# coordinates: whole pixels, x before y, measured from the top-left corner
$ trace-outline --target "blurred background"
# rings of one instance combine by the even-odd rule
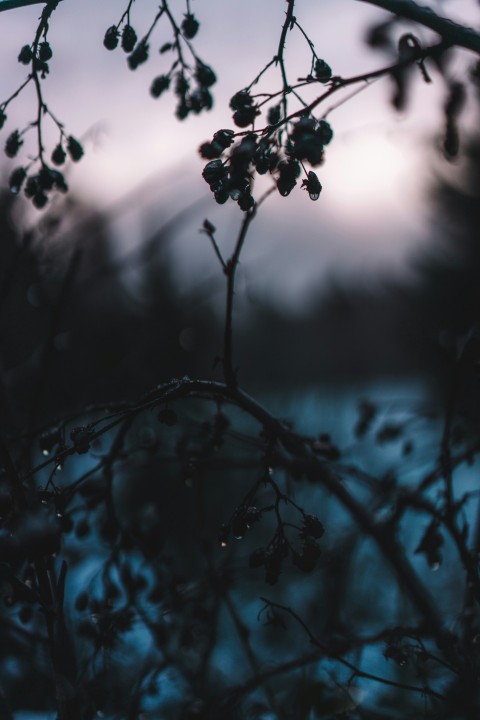
[[[448,163],[442,152],[447,88],[434,67],[427,66],[434,82],[412,81],[408,106],[400,113],[392,107],[393,87],[385,78],[352,97],[328,116],[335,135],[319,174],[324,190],[315,204],[298,188],[286,199],[274,194],[262,207],[249,233],[237,278],[234,345],[241,385],[304,434],[327,433],[343,452],[342,463],[355,462],[382,480],[371,493],[383,513],[381,494],[391,482],[414,483],[435,467],[453,368],[463,360],[456,435],[459,450],[478,433],[478,381],[480,151],[477,86],[469,83],[466,108],[459,120],[461,148],[457,160]],[[47,105],[85,147],[85,158],[66,172],[71,193],[39,213],[22,197],[0,193],[0,370],[1,430],[9,439],[46,429],[57,417],[120,400],[133,400],[157,384],[182,375],[222,379],[217,359],[222,350],[224,279],[207,237],[198,231],[206,217],[217,227],[217,239],[226,255],[233,246],[242,219],[238,206],[216,206],[202,178],[198,146],[220,128],[232,126],[228,98],[250,82],[276,51],[286,3],[273,0],[220,3],[216,0],[193,0],[192,8],[202,25],[195,41],[198,54],[218,72],[213,111],[180,122],[175,118],[173,97],[151,98],[148,91],[152,79],[162,71],[164,57],[156,54],[135,72],[129,70],[122,50],[109,53],[102,45],[106,28],[120,20],[124,3],[64,0],[55,12],[49,37],[54,53],[44,91]],[[258,465],[258,446],[247,441],[258,431],[236,415],[228,449],[238,449],[239,466],[229,470],[232,486],[225,489],[225,469],[214,469],[193,500],[180,457],[168,468],[149,446],[150,424],[135,429],[141,460],[120,470],[116,501],[125,528],[153,502],[156,516],[171,534],[172,557],[184,574],[199,578],[198,558],[188,554],[195,539],[215,532],[245,491],[244,461]],[[392,606],[390,592],[376,595],[364,576],[373,555],[365,538],[358,544],[340,507],[317,488],[302,487],[296,496],[335,520],[341,543],[331,533],[322,565],[322,590],[306,578],[300,601],[311,619],[320,595],[326,608],[320,632],[343,631],[336,603],[360,629],[373,628],[377,615]],[[354,0],[299,4],[298,18],[335,74],[347,77],[390,63],[391,51],[370,47],[371,32],[389,15]],[[0,78],[0,99],[9,96],[22,81],[25,68],[16,61],[19,49],[32,39],[40,7],[0,13],[0,33],[4,71]],[[31,677],[31,710],[43,704],[38,672],[10,661],[18,650],[18,636],[6,634],[4,673],[9,695],[20,708],[25,677]],[[70,540],[77,587],[88,578],[95,594],[96,574],[107,553],[94,529],[88,541]],[[244,678],[246,664],[232,638],[232,622],[216,649],[215,666],[224,670],[223,680]],[[445,617],[453,624],[459,601],[455,594],[455,558],[449,545],[445,550],[447,570],[430,581],[445,603]],[[160,452],[173,453],[175,434],[200,444],[207,414],[204,407],[187,409]],[[294,80],[309,72],[308,47],[292,32],[286,52],[289,72]],[[242,572],[236,596],[244,621],[258,610],[253,601],[265,587]],[[10,108],[5,134],[34,118],[35,99],[28,88]],[[446,0],[431,5],[459,21],[478,23],[478,2]],[[446,72],[449,81],[467,81],[475,62],[466,52],[450,56]],[[131,21],[140,36],[148,27],[157,3],[135,2]],[[403,527],[409,552],[414,553],[425,529],[413,513]],[[256,649],[269,661],[279,650],[267,627]],[[369,402],[375,411],[367,442],[356,430]],[[87,496],[87,509],[76,510],[75,527],[88,517],[104,532]],[[81,457],[65,472],[66,484],[90,467]],[[474,488],[475,465],[460,477],[459,492]],[[367,650],[367,662],[385,664],[381,646]],[[121,482],[133,481],[139,507],[129,508],[132,498]],[[168,489],[152,492],[153,478],[164,473]],[[270,90],[281,86],[277,69],[264,78]],[[231,557],[246,568],[249,543]],[[378,590],[386,571],[381,563],[372,570]],[[5,183],[16,162],[1,159]],[[425,572],[425,557],[416,555],[417,571]],[[197,516],[200,495],[207,506],[200,521]],[[405,607],[400,600],[391,613],[400,618]],[[292,584],[286,584],[281,598],[292,599]],[[180,19],[185,6],[176,2],[171,4]],[[409,27],[400,23],[393,33],[399,37]],[[433,38],[423,30],[418,37],[426,44]],[[40,449],[36,447],[28,461],[39,461]],[[154,45],[170,40],[159,32]]]
[[[228,102],[232,94],[249,83],[276,52],[285,6],[276,0],[222,4],[220,14],[215,0],[195,0],[191,6],[202,25],[194,43],[200,56],[217,70],[218,82],[214,87],[214,110],[179,123],[174,114],[174,99],[170,93],[155,101],[148,92],[152,79],[168,68],[171,59],[152,50],[150,61],[130,72],[123,51],[108,52],[102,45],[105,29],[118,21],[125,7],[117,0],[74,2],[66,0],[56,9],[49,36],[54,51],[50,74],[45,82],[45,101],[70,133],[83,140],[87,156],[68,173],[68,184],[85,205],[109,216],[111,243],[115,252],[140,246],[145,236],[197,200],[199,211],[178,231],[172,251],[176,280],[189,286],[217,273],[207,242],[197,235],[197,227],[207,214],[222,233],[227,245],[240,220],[234,207],[216,208],[201,177],[203,163],[196,149],[219,128],[232,126]],[[335,135],[320,175],[324,190],[320,203],[310,203],[306,193],[297,191],[285,203],[281,197],[272,198],[255,224],[242,261],[246,286],[254,296],[267,296],[284,309],[298,309],[335,279],[362,279],[368,287],[379,274],[412,277],[412,258],[431,242],[429,191],[438,174],[455,175],[455,168],[448,167],[438,153],[443,131],[442,113],[447,91],[434,66],[430,67],[433,83],[423,84],[420,76],[411,84],[408,108],[400,114],[391,107],[393,88],[388,77],[375,83],[339,107],[329,116]],[[355,0],[326,0],[320,9],[313,3],[303,3],[297,12],[300,23],[312,35],[318,54],[329,62],[334,73],[345,77],[378,68],[392,60],[392,53],[367,46],[365,40],[373,25],[386,21],[390,15]],[[32,38],[40,5],[1,13],[0,28],[4,58],[0,97],[8,97],[24,79],[26,68],[16,61],[20,47]],[[298,31],[290,33],[286,59],[292,80],[308,73],[309,49]],[[34,90],[29,86],[11,106],[4,134],[32,120],[35,106]],[[458,21],[475,22],[479,10],[474,0],[448,0],[433,4]],[[147,30],[157,7],[155,1],[135,2],[131,16],[139,37]],[[453,80],[462,78],[473,59],[466,53],[457,53],[450,63],[447,75]],[[152,48],[170,40],[169,29],[160,24],[152,38]],[[273,67],[266,76],[264,86],[270,90],[280,88],[279,70]],[[461,119],[464,132],[476,123],[471,106]],[[46,124],[47,139],[57,142],[57,129]],[[420,30],[419,40],[427,44],[434,36]],[[174,3],[179,21],[184,13],[183,3]],[[400,23],[393,36],[407,32],[408,25]],[[4,159],[5,173],[17,164]],[[335,101],[349,96],[348,91],[335,97]]]

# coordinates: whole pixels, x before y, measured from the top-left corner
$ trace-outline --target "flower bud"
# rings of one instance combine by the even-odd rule
[[[46,62],[52,58],[53,54],[50,44],[46,40],[45,42],[40,43],[39,48],[38,55],[41,61]]]
[[[73,136],[69,136],[67,143],[67,150],[72,160],[76,162],[82,158],[84,151],[82,146]]]
[[[11,174],[9,180],[9,187],[12,194],[18,194],[21,188],[26,177],[26,171],[24,167],[17,167]]]
[[[33,54],[30,45],[24,45],[21,49],[21,50],[18,56],[18,61],[23,64],[27,65],[31,62]]]
[[[116,26],[114,25],[107,29],[105,34],[103,43],[105,48],[110,51],[115,49],[118,45],[118,38],[119,34]]]
[[[133,51],[128,58],[128,64],[131,70],[135,70],[141,64],[147,61],[149,52],[149,47],[148,43],[142,40],[137,45]]]
[[[65,162],[66,154],[60,142],[54,149],[51,155],[52,162],[56,165],[61,165]]]
[[[136,44],[137,40],[137,35],[133,27],[129,23],[123,28],[122,37],[122,49],[128,53],[132,52]]]
[[[170,78],[166,75],[160,75],[153,80],[150,89],[150,93],[153,98],[158,98],[162,95],[164,91],[168,89],[170,84]]]
[[[15,129],[8,137],[6,141],[4,150],[6,155],[11,158],[15,157],[17,155],[18,151],[23,143],[23,141],[20,137],[19,131]]]
[[[193,14],[187,12],[181,25],[181,29],[184,37],[188,39],[192,39],[197,34],[199,27],[199,23],[196,19]]]

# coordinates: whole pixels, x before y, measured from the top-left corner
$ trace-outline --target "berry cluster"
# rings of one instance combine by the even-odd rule
[[[167,17],[170,22],[174,40],[162,44],[159,49],[161,56],[172,51],[176,57],[167,71],[155,77],[150,86],[150,95],[156,99],[163,95],[173,85],[174,93],[178,100],[176,111],[177,118],[183,120],[191,113],[198,114],[203,110],[210,110],[214,104],[210,89],[216,83],[216,76],[213,70],[196,55],[190,43],[199,30],[200,24],[194,15],[188,11],[179,27],[164,2],[147,34],[139,41],[136,32],[130,23],[128,12],[124,14],[119,24],[110,26],[104,35],[104,47],[109,50],[114,50],[120,45],[128,55],[127,62],[130,69],[135,70],[149,59],[151,45],[150,40],[151,33],[162,16]],[[194,60],[193,66],[186,62],[184,53],[187,48]],[[126,22],[120,32],[120,27],[126,18]]]
[[[63,173],[49,165],[45,158],[46,153],[43,141],[43,124],[45,117],[49,117],[59,131],[61,138],[51,154],[51,162],[57,166],[63,165],[68,156],[74,161],[80,160],[84,153],[82,146],[73,136],[67,136],[62,125],[50,111],[43,99],[41,80],[45,79],[49,71],[49,62],[53,56],[52,48],[47,39],[49,17],[55,8],[52,3],[45,7],[40,19],[40,23],[33,43],[24,45],[18,55],[18,63],[30,67],[30,72],[26,80],[7,100],[0,104],[0,130],[7,120],[6,108],[29,85],[33,85],[37,96],[38,110],[36,119],[26,125],[22,130],[16,129],[10,132],[4,144],[4,152],[9,159],[15,158],[24,144],[24,137],[30,130],[35,129],[37,138],[37,154],[31,158],[25,166],[16,167],[11,173],[9,179],[9,189],[14,194],[18,194],[23,187],[26,195],[37,209],[43,209],[48,202],[49,194],[55,191],[67,192],[68,188]]]
[[[25,196],[31,200],[37,209],[43,209],[48,202],[48,194],[54,191],[67,192],[68,188],[63,173],[49,166],[45,161],[41,160],[39,171],[28,174],[30,166],[19,166],[12,171],[9,178],[9,189],[14,194],[18,194],[23,186]],[[72,135],[67,138],[62,136],[60,141],[51,153],[51,160],[54,165],[61,165],[67,160],[67,155],[75,162],[80,160],[84,153],[82,146]],[[5,151],[8,157],[15,157],[23,142],[19,131],[15,130],[6,140]],[[66,150],[62,147],[65,142]]]
[[[259,485],[254,486],[242,504],[237,507],[228,523],[222,524],[218,537],[219,547],[226,548],[232,535],[236,540],[242,540],[249,529],[261,519],[263,515],[273,512],[277,520],[277,526],[274,534],[267,546],[256,548],[249,556],[249,568],[258,568],[263,567],[265,572],[265,581],[270,584],[275,584],[278,580],[282,570],[283,561],[290,556],[293,564],[304,573],[312,572],[316,567],[322,550],[317,542],[323,535],[325,531],[324,526],[315,515],[307,513],[281,492],[268,473],[264,479],[266,484],[271,486],[276,496],[276,503],[259,509],[250,504],[256,493]],[[301,515],[302,523],[300,527],[292,522],[282,519],[279,512],[280,503],[287,503]],[[295,529],[298,533],[298,538],[301,544],[299,550],[288,538],[286,532],[287,528]]]
[[[303,116],[295,122],[290,123],[290,130],[284,142],[280,127],[276,128],[280,111],[278,105],[269,110],[268,118],[271,123],[262,131],[241,133],[236,143],[234,130],[222,129],[215,133],[212,140],[201,145],[199,151],[202,157],[209,160],[202,174],[212,191],[217,202],[223,204],[230,198],[237,202],[242,211],[250,210],[255,203],[252,194],[253,172],[263,175],[269,173],[275,177],[278,191],[283,196],[288,196],[295,186],[303,168],[306,176],[302,183],[312,200],[318,200],[322,187],[315,171],[306,171],[303,165],[304,160],[314,167],[324,162],[324,147],[330,143],[333,136],[332,128],[324,119],[318,120],[311,116]],[[241,91],[232,98],[231,107],[234,111],[233,121],[241,127],[254,121],[260,110],[253,104],[253,97],[246,91]],[[228,157],[221,159],[228,149]]]
[[[277,530],[272,540],[267,547],[258,548],[252,552],[249,558],[249,568],[256,568],[263,567],[265,572],[265,581],[269,584],[275,584],[278,580],[281,573],[283,561],[290,555],[293,564],[303,572],[308,573],[313,571],[316,567],[321,554],[321,549],[316,540],[321,538],[324,533],[324,527],[315,515],[304,514],[302,527],[299,534],[301,545],[300,551],[293,548],[281,529]]]
[[[31,65],[33,71],[41,74],[43,80],[49,72],[48,61],[54,56],[49,42],[46,40],[35,45],[25,45],[22,47],[18,56],[18,62],[27,66]]]

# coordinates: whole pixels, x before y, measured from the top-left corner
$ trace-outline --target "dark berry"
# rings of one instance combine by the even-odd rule
[[[203,170],[202,175],[206,182],[211,186],[217,182],[222,180],[227,176],[227,171],[220,159],[216,159],[218,160],[213,160],[206,165]]]
[[[149,45],[144,41],[139,42],[133,51],[128,58],[128,64],[131,70],[134,70],[140,65],[147,61],[149,52]]]
[[[24,190],[26,197],[31,198],[36,194],[39,189],[38,178],[37,176],[31,176],[27,178]],[[50,451],[52,446],[48,448],[46,444],[41,448]]]
[[[54,149],[51,155],[51,159],[53,163],[57,165],[61,165],[65,162],[66,158],[66,154],[60,142]]]
[[[324,120],[320,120],[318,126],[316,133],[319,137],[324,145],[329,144],[333,137],[333,131],[329,123]]]
[[[9,187],[12,194],[18,194],[21,188],[26,177],[26,170],[22,167],[17,167],[11,174],[9,180]]]
[[[253,100],[248,91],[244,90],[241,90],[232,97],[230,101],[230,108],[235,111],[252,105]]]
[[[280,105],[275,105],[269,109],[267,116],[267,120],[269,125],[276,125],[280,120]]]
[[[243,128],[253,123],[254,119],[259,113],[258,109],[253,106],[249,106],[236,110],[233,115],[233,120],[235,124],[239,127]]]
[[[241,210],[245,212],[253,208],[254,204],[254,199],[250,193],[246,192],[240,195],[237,202]]]
[[[216,81],[216,76],[211,67],[198,61],[196,69],[195,76],[199,84],[203,87],[207,88],[212,86]]]
[[[114,50],[118,45],[118,40],[119,34],[116,26],[112,26],[107,29],[105,34],[103,42],[104,46],[107,50]]]
[[[166,75],[160,75],[153,80],[150,89],[150,93],[154,98],[158,98],[162,95],[164,91],[168,89],[170,84],[170,78]]]
[[[123,28],[121,45],[123,50],[128,53],[132,52],[136,44],[137,40],[137,35],[133,27],[129,23]]]
[[[21,50],[18,56],[18,61],[23,64],[27,65],[31,62],[33,54],[32,53],[31,47],[28,45],[24,45],[21,49]]]
[[[197,34],[199,27],[199,23],[196,19],[193,14],[187,13],[185,16],[181,26],[182,33],[187,39],[191,39]]]
[[[223,149],[227,149],[234,141],[234,131],[227,129],[222,129],[214,133],[213,140],[220,145]]]
[[[199,152],[202,158],[210,160],[214,159],[219,158],[223,151],[223,149],[219,143],[215,142],[205,142],[199,147]]]
[[[67,144],[67,150],[72,160],[76,162],[82,158],[84,151],[82,146],[73,136],[69,136]]]
[[[40,42],[38,53],[40,60],[46,62],[52,58],[53,54],[50,44],[46,41],[41,43]]]
[[[332,71],[329,65],[325,61],[321,59],[317,59],[315,63],[314,70],[316,79],[322,83],[326,83],[330,80],[332,75]]]
[[[23,142],[21,138],[18,130],[14,130],[8,137],[5,144],[5,153],[8,157],[12,158],[16,156]]]
[[[34,206],[38,209],[43,209],[46,205],[48,202],[48,198],[47,196],[44,192],[40,191],[33,196],[33,202]]]
[[[310,199],[315,201],[319,198],[322,188],[322,186],[315,172],[309,171],[308,175],[308,179],[302,181],[302,185],[307,191],[309,193]]]

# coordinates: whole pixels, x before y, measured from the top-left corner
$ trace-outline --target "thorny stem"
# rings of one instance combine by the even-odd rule
[[[157,13],[153,20],[151,25],[147,32],[143,38],[143,42],[146,42],[155,28],[159,20],[165,11],[169,16],[169,11],[165,2]]]
[[[33,74],[29,74],[27,78],[7,100],[3,101],[0,105],[0,109],[5,110],[9,103],[17,97],[18,97],[22,90],[30,83],[33,78]]]
[[[180,39],[182,36],[179,28],[171,12],[166,0],[163,0],[162,6],[170,22],[175,38],[175,46],[177,50],[179,60],[182,68],[188,67],[183,55]]]
[[[250,91],[252,87],[258,83],[261,78],[270,67],[278,61],[276,56],[272,58],[272,59],[258,74],[254,79],[247,87],[247,91]]]
[[[293,13],[295,5],[295,0],[287,0],[287,6],[288,4],[285,20],[281,32],[276,60],[279,63],[283,82],[283,93],[282,97],[283,117],[286,123],[287,113],[287,94],[290,89],[288,83],[286,72],[284,57],[285,46],[288,29],[293,27],[294,21]]]
[[[44,151],[42,136],[42,115],[46,110],[46,106],[43,99],[42,90],[37,65],[38,48],[41,37],[48,31],[48,25],[51,16],[59,4],[60,0],[49,0],[42,12],[39,25],[38,25],[33,44],[32,75],[36,90],[38,107],[36,124],[37,130],[38,154],[42,166],[44,163],[43,155]]]
[[[126,9],[122,15],[119,22],[117,26],[117,28],[124,22],[125,18],[126,18],[129,23],[130,19],[130,13],[132,6],[135,1],[136,0],[129,0],[128,4]]]
[[[302,79],[297,83],[272,93],[261,93],[267,97],[257,105],[260,107],[281,95],[282,99],[286,94],[293,92],[303,105],[301,109],[283,117],[280,121],[273,126],[269,125],[255,132],[267,137],[292,120],[298,117],[307,116],[319,105],[329,97],[348,86],[360,83],[366,84],[357,90],[352,95],[365,89],[374,81],[384,76],[393,74],[397,71],[407,67],[416,62],[419,63],[427,58],[449,48],[445,41],[428,47],[413,51],[411,57],[401,61],[367,73],[346,78],[338,76],[331,78],[328,89],[309,104],[305,103],[296,92],[297,89],[318,83],[309,79]],[[251,130],[237,132],[236,136],[248,135]],[[327,109],[322,117],[326,117],[336,106]],[[340,105],[352,96],[337,103]]]
[[[225,322],[224,333],[223,364],[224,375],[227,386],[235,388],[237,384],[236,371],[233,365],[233,348],[232,339],[233,317],[233,311],[235,284],[235,276],[240,257],[247,233],[252,222],[256,215],[258,208],[275,189],[273,186],[264,194],[250,211],[246,212],[239,232],[233,253],[229,260],[225,263],[224,272],[227,278]]]
[[[216,256],[219,261],[222,268],[225,273],[226,265],[215,237],[215,228],[207,228],[204,223],[204,227],[199,231],[206,234],[209,238]]]

